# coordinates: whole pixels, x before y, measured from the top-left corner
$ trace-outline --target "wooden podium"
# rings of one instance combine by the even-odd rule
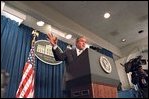
[[[67,73],[66,76],[66,87],[70,92],[70,98],[117,98],[117,87],[120,81],[119,78],[114,61],[113,59],[100,53],[95,51],[91,49],[86,49],[78,58],[76,61],[66,68]],[[103,57],[107,59],[110,64],[111,68],[107,67],[105,67],[111,71],[107,73],[103,67],[104,64],[101,61],[101,57]]]

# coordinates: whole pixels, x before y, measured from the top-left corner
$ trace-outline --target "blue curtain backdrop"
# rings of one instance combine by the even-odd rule
[[[109,57],[113,58],[113,53],[110,51],[104,48],[102,48],[100,52],[101,53]]]
[[[9,83],[6,89],[6,92],[5,97],[11,98],[15,98],[15,95],[19,85],[22,75],[22,71],[26,61],[28,57],[29,51],[31,47],[32,34],[31,34],[33,29],[24,25],[22,25],[18,26],[18,23],[7,18],[3,16],[1,16],[1,69],[3,69],[10,74],[10,78]],[[35,87],[35,97],[40,98],[59,98],[63,96],[62,92],[61,91],[62,78],[65,64],[64,61],[62,64],[54,66],[55,65],[49,65],[42,62],[36,58],[36,68]],[[67,44],[61,41],[59,41],[58,44],[61,48],[63,50],[66,48]],[[38,40],[42,39],[46,40],[46,35],[42,33],[41,32],[38,38],[37,37]]]
[[[6,91],[5,97],[11,98],[15,98],[15,95],[21,79],[22,75],[22,71],[26,61],[28,57],[29,51],[31,47],[32,34],[31,34],[33,29],[24,25],[22,25],[18,26],[18,23],[3,16],[1,16],[1,69],[3,69],[10,74],[10,80],[8,85]],[[36,68],[35,87],[35,97],[40,98],[59,98],[63,97],[63,96],[61,89],[62,85],[62,80],[64,69],[65,63],[63,62],[62,64],[58,65],[55,66],[46,64],[42,62],[36,58]],[[101,53],[113,58],[113,56],[112,52],[109,51],[103,48],[102,47]],[[66,48],[67,44],[61,41],[59,41],[58,44],[61,48],[64,51]],[[40,33],[39,38],[38,36],[37,40],[42,40],[40,39],[46,40],[46,35],[42,33]]]

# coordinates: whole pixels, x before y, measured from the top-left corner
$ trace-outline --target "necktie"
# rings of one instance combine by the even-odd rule
[[[78,55],[79,56],[82,52],[82,50],[77,51],[79,52]]]

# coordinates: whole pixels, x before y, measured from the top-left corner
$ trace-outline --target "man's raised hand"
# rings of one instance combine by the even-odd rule
[[[54,47],[57,43],[57,37],[56,37],[51,33],[47,33],[48,38],[47,38],[52,46]]]

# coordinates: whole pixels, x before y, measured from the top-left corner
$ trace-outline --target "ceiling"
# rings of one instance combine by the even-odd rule
[[[107,41],[113,45],[119,48],[123,48],[123,47],[135,42],[136,42],[146,37],[148,37],[148,2],[146,1],[31,1],[33,2],[25,1],[6,1],[8,4],[20,10],[25,12],[31,16],[40,19],[40,18],[46,21],[50,21],[49,20],[46,16],[37,14],[37,11],[31,9],[36,6],[33,5],[36,3],[45,5],[41,7],[37,6],[38,8],[38,12],[44,13],[44,12],[48,13],[48,10],[45,10],[49,7],[52,8],[61,14],[65,16],[86,29],[95,35],[100,37]],[[103,17],[105,12],[110,12],[111,16],[108,20]],[[121,42],[121,38],[126,38],[126,42]],[[145,32],[139,34],[138,31],[139,31],[142,30]]]

